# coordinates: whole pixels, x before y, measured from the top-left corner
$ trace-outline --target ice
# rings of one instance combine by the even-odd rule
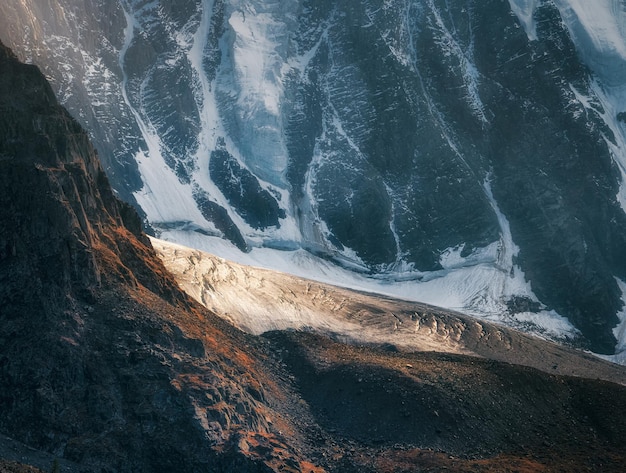
[[[249,0],[234,2],[227,14],[228,29],[223,38],[222,44],[226,66],[222,68],[217,86],[221,93],[234,99],[234,119],[239,130],[238,146],[241,150],[244,162],[253,173],[268,182],[282,188],[286,187],[284,176],[287,164],[287,152],[282,133],[283,127],[280,105],[284,96],[283,73],[289,60],[289,12],[298,8],[298,2],[266,2]]]
[[[484,248],[477,249],[471,254],[465,257],[461,255],[465,247],[465,243],[455,247],[446,249],[440,256],[440,265],[445,269],[449,270],[484,263],[495,263],[499,245],[498,242],[494,242],[494,243]]]
[[[223,207],[229,209],[227,201],[208,175],[210,152],[215,149],[217,137],[226,135],[217,107],[211,82],[207,76],[203,66],[204,48],[207,42],[211,24],[214,5],[214,0],[204,0],[202,4],[202,13],[200,23],[196,31],[190,39],[185,35],[179,34],[177,42],[185,47],[187,58],[194,72],[194,98],[199,111],[200,123],[200,132],[198,136],[199,145],[194,157],[196,170],[193,174],[194,182],[210,195],[212,199]],[[236,223],[239,228],[245,227],[244,221],[231,211],[229,215]]]
[[[206,220],[197,207],[193,194],[199,189],[206,193],[209,199],[226,209],[230,218],[245,236],[247,244],[253,246],[267,245],[281,247],[295,247],[300,240],[299,229],[289,207],[289,193],[287,189],[274,186],[266,181],[259,180],[260,185],[279,197],[280,205],[284,206],[288,217],[280,221],[280,228],[271,227],[265,230],[252,229],[234,210],[209,175],[209,160],[218,138],[222,137],[230,154],[245,168],[249,168],[245,154],[230,137],[223,120],[223,110],[219,109],[216,97],[217,84],[208,77],[203,63],[206,45],[212,32],[214,0],[203,0],[199,22],[190,23],[181,31],[175,32],[174,37],[181,53],[176,56],[176,60],[187,60],[192,70],[192,88],[199,115],[198,145],[190,159],[194,164],[189,183],[181,182],[170,166],[166,165],[162,152],[164,146],[156,131],[141,109],[141,102],[137,103],[127,95],[127,78],[124,64],[126,53],[140,27],[138,15],[145,14],[140,11],[133,13],[125,12],[127,23],[124,43],[119,56],[119,63],[123,73],[122,96],[141,132],[141,136],[146,144],[145,149],[136,152],[136,159],[143,182],[143,188],[133,194],[155,229],[167,235],[175,229],[186,228],[192,241],[196,231],[212,234],[219,234],[214,225]],[[223,57],[223,64],[229,65],[227,58]],[[168,67],[166,59],[162,67]],[[250,15],[251,19],[255,21],[255,15]]]
[[[516,14],[528,37],[532,41],[537,40],[536,23],[533,18],[534,12],[541,0],[509,0],[512,11]]]
[[[448,267],[441,271],[422,273],[409,267],[407,273],[391,273],[373,278],[339,266],[301,249],[284,251],[263,247],[254,248],[248,253],[243,253],[227,241],[198,233],[173,229],[162,233],[161,239],[204,251],[239,264],[274,270],[317,281],[351,289],[390,296],[410,301],[420,302],[458,311],[494,322],[501,323],[544,337],[555,339],[572,339],[579,332],[564,318],[555,312],[543,310],[537,313],[523,313],[512,316],[508,315],[504,296],[524,296],[537,301],[519,268],[514,268],[512,263],[507,267],[496,267],[495,261],[508,261],[509,250],[502,252],[502,244],[511,244],[505,239],[494,243],[462,259],[459,248],[444,252],[442,259]]]
[[[626,82],[626,6],[622,0],[554,0],[574,40],[577,48],[586,63],[598,76],[607,87],[623,86]]]
[[[205,220],[195,204],[191,186],[181,184],[162,159],[161,154],[156,151],[158,144],[148,135],[148,141],[149,155],[142,151],[138,152],[135,158],[144,183],[143,188],[134,194],[137,201],[148,217],[151,224],[156,227],[173,222],[192,221],[204,228],[214,230],[214,225]]]
[[[202,253],[176,245],[168,244],[154,239],[153,244],[159,251],[170,255],[166,260],[177,265],[175,272],[184,275],[183,286],[190,295],[240,328],[254,334],[260,334],[267,331],[312,327],[331,332],[345,333],[358,331],[358,325],[344,322],[337,318],[320,316],[315,304],[303,299],[298,304],[290,287],[282,283],[280,277],[274,277],[280,273],[265,273],[253,267],[233,264],[228,261],[205,257]]]
[[[213,0],[205,0],[202,4],[202,14],[200,23],[197,30],[192,39],[192,45],[188,50],[187,57],[194,71],[195,89],[195,99],[200,112],[200,122],[202,131],[199,137],[200,146],[196,156],[199,160],[204,156],[208,156],[209,152],[215,145],[215,141],[218,133],[224,135],[216,105],[214,96],[211,90],[211,84],[204,70],[203,63],[204,48],[208,38],[212,12],[214,4]],[[181,37],[178,41],[188,46],[186,38]],[[208,169],[208,167],[201,168]]]
[[[396,214],[396,204],[393,198],[394,193],[392,188],[387,184],[385,183],[386,192],[388,196],[392,197],[391,202],[391,216],[389,224],[391,231],[395,241],[396,251],[396,266],[402,264],[403,253],[401,249],[400,238],[397,232],[397,229],[395,224]]]

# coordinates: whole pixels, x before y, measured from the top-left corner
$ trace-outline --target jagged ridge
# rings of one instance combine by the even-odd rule
[[[49,85],[35,66],[21,65],[5,47],[0,45],[0,206],[0,345],[0,430],[33,447],[58,454],[90,471],[269,471],[274,449],[284,450],[276,460],[300,462],[267,419],[281,425],[281,416],[269,406],[280,391],[270,374],[264,375],[259,350],[245,348],[251,341],[187,299],[156,257],[133,209],[116,199],[85,132],[56,101]],[[255,446],[241,447],[238,442],[247,436],[255,439]]]

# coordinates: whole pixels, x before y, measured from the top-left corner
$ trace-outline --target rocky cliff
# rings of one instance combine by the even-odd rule
[[[4,45],[0,49],[0,340],[0,430],[28,445],[73,462],[88,471],[267,471],[270,451],[283,445],[281,415],[270,408],[279,390],[273,380],[265,375],[260,352],[246,347],[250,341],[206,311],[200,310],[183,294],[157,258],[141,228],[137,213],[114,196],[86,133],[57,102],[50,87],[36,67],[20,64]],[[300,461],[285,445],[284,460]],[[247,435],[255,444],[246,444]]]

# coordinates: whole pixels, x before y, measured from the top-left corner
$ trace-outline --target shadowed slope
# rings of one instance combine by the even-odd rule
[[[340,472],[502,472],[622,472],[626,457],[622,436],[626,429],[626,420],[620,414],[626,406],[626,387],[602,381],[546,374],[531,368],[460,355],[436,353],[399,353],[381,349],[345,345],[314,334],[276,332],[265,335],[275,344],[288,368],[296,374],[296,383],[323,433],[316,438],[332,452],[332,470]]]
[[[181,292],[152,249],[135,212],[115,198],[86,134],[58,103],[37,67],[19,64],[10,52],[0,45],[0,348],[0,431],[27,444],[77,462],[87,469],[110,471],[267,471],[289,460],[298,472],[301,459],[293,454],[278,430],[289,431],[289,425],[271,408],[283,394],[263,364],[263,356],[250,339],[198,306]],[[241,441],[249,435],[256,439],[255,445]]]

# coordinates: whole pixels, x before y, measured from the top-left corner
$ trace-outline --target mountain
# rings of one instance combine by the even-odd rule
[[[357,273],[364,273],[384,291],[391,283],[402,283],[411,298],[498,319],[540,333],[562,316],[569,320],[560,336],[599,353],[612,354],[624,350],[623,299],[626,277],[626,227],[624,182],[626,130],[624,5],[620,0],[512,0],[466,1],[366,0],[361,2],[224,0],[92,0],[87,2],[10,0],[0,5],[0,35],[23,59],[41,66],[62,101],[91,134],[116,192],[138,207],[156,236],[206,250],[225,248],[214,238],[222,237],[255,261],[261,253],[270,267],[300,249],[332,262]]]
[[[162,254],[177,254],[184,263],[198,258],[214,270],[203,273],[202,295],[221,304],[210,312],[187,297],[158,257],[134,210],[115,197],[87,134],[59,103],[36,66],[22,64],[0,43],[0,400],[0,471],[38,471],[89,472],[295,472],[504,471],[622,471],[626,455],[623,443],[626,422],[618,413],[626,408],[626,367],[484,322],[425,306],[343,290],[279,274],[242,267],[153,240]],[[322,330],[275,330],[259,336],[245,334],[222,319],[239,322],[271,304],[272,298],[279,316],[281,304],[313,311],[319,321],[333,316],[357,325],[421,324],[413,340],[406,330],[376,330],[382,339],[348,337]],[[233,301],[247,291],[265,296],[242,312]],[[268,324],[268,316],[258,316],[259,322]]]
[[[37,465],[48,469],[55,456],[71,462],[65,471],[272,471],[265,463],[292,461],[295,469],[300,460],[278,430],[284,428],[282,414],[273,408],[283,389],[262,352],[251,340],[187,298],[154,253],[134,210],[116,198],[85,132],[57,102],[49,85],[36,67],[21,64],[3,45],[0,49],[0,342],[0,430],[14,439],[51,456],[49,465]],[[19,461],[34,455],[26,449]]]

